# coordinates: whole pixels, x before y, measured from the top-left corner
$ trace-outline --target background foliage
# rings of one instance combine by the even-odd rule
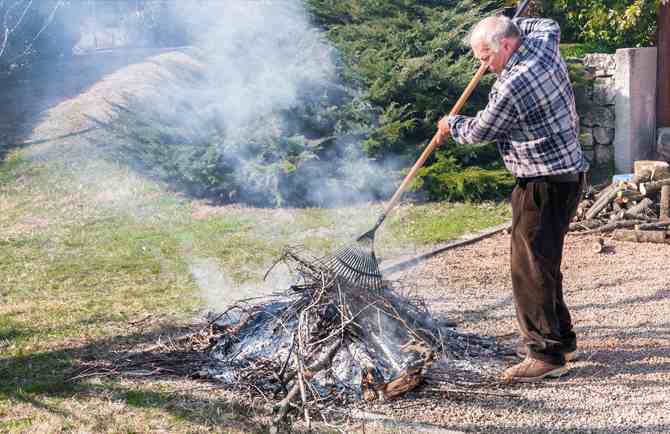
[[[640,47],[654,45],[655,41],[657,11],[662,0],[554,0],[550,1],[544,0],[542,4],[544,14],[555,19],[561,24],[564,42],[578,42],[587,44],[590,51],[596,52],[613,51],[618,48]]]
[[[293,108],[275,114],[280,128],[274,136],[254,135],[265,120],[252,121],[246,134],[232,140],[215,116],[203,112],[198,105],[175,104],[185,117],[203,120],[198,128],[178,124],[179,113],[164,117],[156,109],[171,106],[151,104],[130,98],[125,106],[115,106],[116,122],[106,126],[117,135],[123,136],[126,143],[113,151],[115,157],[196,196],[226,201],[243,201],[259,205],[321,205],[360,198],[386,198],[403,174],[399,169],[410,165],[433,135],[438,119],[449,111],[478,67],[463,39],[477,20],[515,2],[494,0],[304,0],[312,20],[337,49],[340,83],[314,97],[307,91]],[[564,52],[574,55],[653,43],[658,0],[539,0],[534,2],[543,15],[556,19],[562,26],[563,42],[571,43]],[[505,197],[512,185],[511,177],[505,172],[494,145],[457,146],[452,142],[436,151],[419,174],[413,190],[432,199],[476,200]],[[0,3],[6,29],[11,29],[0,63],[15,65],[16,57],[54,59],[69,55],[80,34],[66,23],[81,12],[82,1],[62,1],[58,13],[52,16],[53,0],[32,5],[24,16]],[[176,16],[160,12],[169,9],[144,7],[143,14],[135,14],[136,37],[160,45],[188,43],[189,29],[180,28]],[[479,86],[462,112],[471,115],[484,106],[493,77],[488,76]],[[573,66],[571,72],[578,100],[584,83],[583,73]],[[139,2],[120,0],[116,7],[129,11]],[[373,170],[366,162],[374,162],[380,170]],[[51,19],[51,24],[41,33],[40,29]],[[18,1],[13,4],[27,5],[31,2]],[[317,189],[316,180],[324,187]]]
[[[495,1],[474,2],[470,1],[428,0],[418,1],[396,0],[383,2],[355,0],[306,0],[317,24],[324,28],[327,36],[341,52],[344,80],[367,91],[366,96],[378,114],[377,120],[369,136],[363,143],[363,149],[369,157],[381,160],[402,155],[409,161],[415,158],[434,134],[437,120],[449,111],[467,85],[478,65],[464,40],[475,22],[498,9],[502,3]],[[494,145],[458,146],[450,140],[448,145],[437,150],[418,175],[414,190],[424,192],[432,199],[473,200],[505,197],[512,186],[511,177],[505,173]],[[479,86],[464,109],[464,114],[473,114],[485,104],[492,77],[487,77]]]
[[[250,122],[245,130],[231,134],[225,121],[199,109],[215,101],[196,103],[166,101],[146,103],[130,97],[124,106],[115,106],[115,121],[105,126],[123,139],[113,152],[116,158],[195,196],[265,205],[323,206],[360,200],[388,198],[404,173],[397,168],[408,168],[434,133],[438,119],[448,111],[466,86],[477,66],[463,40],[469,29],[482,15],[493,11],[497,3],[447,0],[407,1],[346,0],[342,1],[312,0],[307,3],[314,19],[338,49],[339,57],[336,61],[340,83],[314,92],[310,83],[302,83],[304,91],[293,107]],[[460,147],[447,146],[437,151],[418,178],[414,191],[430,198],[455,200],[503,198],[511,187],[511,177],[504,172],[493,144]],[[489,77],[473,96],[465,111],[471,113],[486,102]],[[164,94],[182,95],[189,92],[165,87]],[[280,125],[272,134],[256,134],[268,130],[264,125]],[[176,107],[184,113],[163,114],[165,107]],[[196,124],[184,125],[179,119],[191,118],[201,119]],[[204,94],[208,87],[207,80],[187,86],[202,86]]]

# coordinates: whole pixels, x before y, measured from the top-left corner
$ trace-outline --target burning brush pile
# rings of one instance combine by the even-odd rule
[[[371,289],[335,274],[323,259],[310,258],[303,250],[287,248],[278,262],[287,266],[293,275],[295,283],[280,293],[233,304],[222,313],[212,314],[206,325],[197,331],[176,337],[161,338],[149,347],[121,351],[116,358],[87,360],[70,376],[70,382],[98,376],[127,376],[131,378],[192,377],[241,392],[253,399],[259,397],[272,406],[275,427],[288,422],[296,414],[310,424],[310,414],[318,414],[325,420],[348,420],[350,416],[341,406],[359,401],[383,401],[399,397],[421,385],[417,392],[422,396],[453,394],[471,395],[479,393],[473,388],[496,383],[494,376],[503,366],[508,350],[498,345],[495,339],[456,331],[453,324],[433,317],[422,299],[406,297],[391,289],[385,280],[379,288]]]
[[[665,243],[670,241],[668,231],[670,224],[670,170],[668,163],[657,161],[637,161],[635,173],[627,179],[623,179],[598,188],[590,188],[586,191],[584,199],[578,207],[575,221],[570,225],[570,230],[582,234],[606,233],[613,232],[613,238],[625,241],[650,242]]]
[[[424,382],[423,390],[441,391],[483,382],[500,361],[500,350],[492,339],[458,333],[453,329],[433,318],[421,300],[402,297],[387,287],[369,290],[335,276],[320,260],[305,259],[305,252],[286,249],[281,260],[294,271],[299,281],[283,293],[260,300],[254,304],[242,303],[232,306],[212,323],[218,332],[211,348],[208,376],[231,386],[248,388],[274,401],[278,419],[284,418],[292,407],[302,407],[305,417],[309,422],[309,411],[323,411],[331,406],[361,399],[370,401],[391,399],[402,395]]]

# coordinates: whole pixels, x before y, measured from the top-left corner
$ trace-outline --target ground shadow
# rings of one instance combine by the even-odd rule
[[[135,333],[90,341],[84,345],[4,358],[0,359],[0,398],[6,398],[18,403],[25,403],[53,414],[76,420],[77,416],[66,406],[58,406],[52,398],[56,397],[65,399],[74,398],[79,400],[104,396],[132,407],[141,408],[159,408],[181,419],[208,426],[215,426],[219,429],[240,429],[246,432],[267,432],[268,427],[254,420],[255,409],[250,403],[223,398],[215,393],[205,395],[194,393],[197,389],[210,388],[215,391],[220,384],[201,380],[186,390],[147,391],[133,385],[132,380],[151,380],[152,376],[109,374],[116,380],[122,377],[131,382],[87,381],[90,377],[72,380],[72,376],[78,373],[92,361],[112,364],[137,345],[154,343],[160,338],[185,336],[194,330],[171,326],[161,326],[158,331]],[[102,371],[96,378],[104,380],[106,374]],[[175,378],[190,378],[186,375],[174,375]],[[175,357],[183,358],[183,354],[176,353]],[[188,406],[184,407],[183,402],[188,402]]]

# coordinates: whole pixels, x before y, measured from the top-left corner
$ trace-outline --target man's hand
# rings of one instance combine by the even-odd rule
[[[449,135],[450,129],[449,130],[448,116],[444,116],[438,123],[438,145],[442,145]]]

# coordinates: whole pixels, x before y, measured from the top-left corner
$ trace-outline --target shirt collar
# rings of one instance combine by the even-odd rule
[[[528,52],[528,48],[526,46],[526,39],[523,37],[521,37],[521,43],[517,49],[510,57],[499,77],[501,79],[507,76],[510,72],[512,68],[525,58]]]

